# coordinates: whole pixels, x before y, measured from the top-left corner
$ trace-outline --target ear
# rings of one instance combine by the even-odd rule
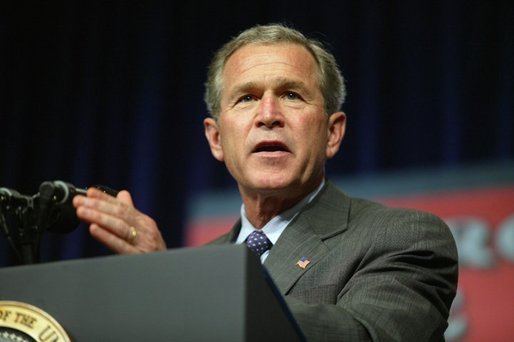
[[[223,161],[223,150],[220,141],[220,133],[217,121],[210,117],[209,118],[205,118],[203,122],[204,126],[204,132],[209,144],[211,151],[212,155],[219,161]]]
[[[326,150],[326,155],[327,159],[332,158],[338,151],[341,143],[344,137],[346,125],[346,116],[344,112],[336,112],[330,115],[328,125],[328,138]]]

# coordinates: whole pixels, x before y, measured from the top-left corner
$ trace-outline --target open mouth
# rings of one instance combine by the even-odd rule
[[[287,146],[283,143],[279,141],[265,141],[256,145],[252,153],[269,152],[290,152]]]

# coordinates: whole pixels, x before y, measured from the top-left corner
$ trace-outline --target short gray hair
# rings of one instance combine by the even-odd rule
[[[327,50],[321,42],[312,38],[308,38],[298,31],[280,24],[272,24],[268,25],[257,25],[244,31],[221,47],[215,54],[208,68],[207,80],[205,84],[205,91],[204,98],[210,115],[217,120],[221,111],[220,105],[223,88],[223,70],[228,59],[239,49],[246,45],[253,44],[266,44],[289,43],[297,44],[306,48],[314,58],[318,66],[318,80],[321,92],[324,98],[325,112],[329,114],[336,112],[341,109],[346,93],[343,77],[334,56]]]

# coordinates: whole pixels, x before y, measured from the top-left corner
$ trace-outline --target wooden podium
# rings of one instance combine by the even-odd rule
[[[0,269],[0,301],[18,301],[36,306],[52,316],[66,331],[72,341],[265,341],[303,341],[303,336],[287,307],[283,299],[257,257],[241,244],[178,249],[144,255],[114,256],[49,263]]]

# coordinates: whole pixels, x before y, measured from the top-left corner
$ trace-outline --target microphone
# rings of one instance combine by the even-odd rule
[[[32,203],[32,197],[21,195],[17,190],[9,189],[4,187],[0,187],[0,205],[5,206],[7,210],[9,207],[30,206]]]
[[[71,184],[58,180],[54,181],[46,181],[42,183],[39,188],[38,207],[38,226],[52,232],[59,233],[67,233],[73,231],[80,223],[76,215],[72,202],[73,197],[78,194],[82,195],[86,195],[86,190],[76,188]]]
[[[41,231],[45,230],[57,233],[67,233],[73,231],[80,223],[72,203],[73,198],[77,195],[87,195],[87,190],[78,188],[71,184],[60,180],[46,181],[40,184],[38,193],[33,196],[29,196],[21,195],[18,191],[0,186],[0,212],[6,213],[10,212],[15,215],[23,216]],[[118,191],[102,185],[92,185],[91,187],[96,188],[105,193],[116,198]]]
[[[57,180],[52,182],[48,181],[42,182],[39,188],[40,199],[47,201],[51,201],[57,204],[63,204],[72,200],[74,196],[78,194],[82,195],[86,195],[86,190],[77,188],[71,184],[60,180]]]
[[[90,188],[95,188],[113,197],[117,197],[117,196],[119,192],[118,190],[115,190],[106,186],[96,184],[98,185],[91,185]]]
[[[82,195],[86,196],[88,190],[77,188],[72,184],[59,180],[54,181],[46,181],[42,183],[39,188],[39,196],[38,200],[39,210],[38,220],[39,226],[49,231],[57,233],[67,233],[72,231],[78,226],[80,222],[76,215],[75,209],[72,203],[73,198],[77,195]],[[96,188],[109,195],[116,197],[119,192],[103,185],[94,185],[90,187]]]

